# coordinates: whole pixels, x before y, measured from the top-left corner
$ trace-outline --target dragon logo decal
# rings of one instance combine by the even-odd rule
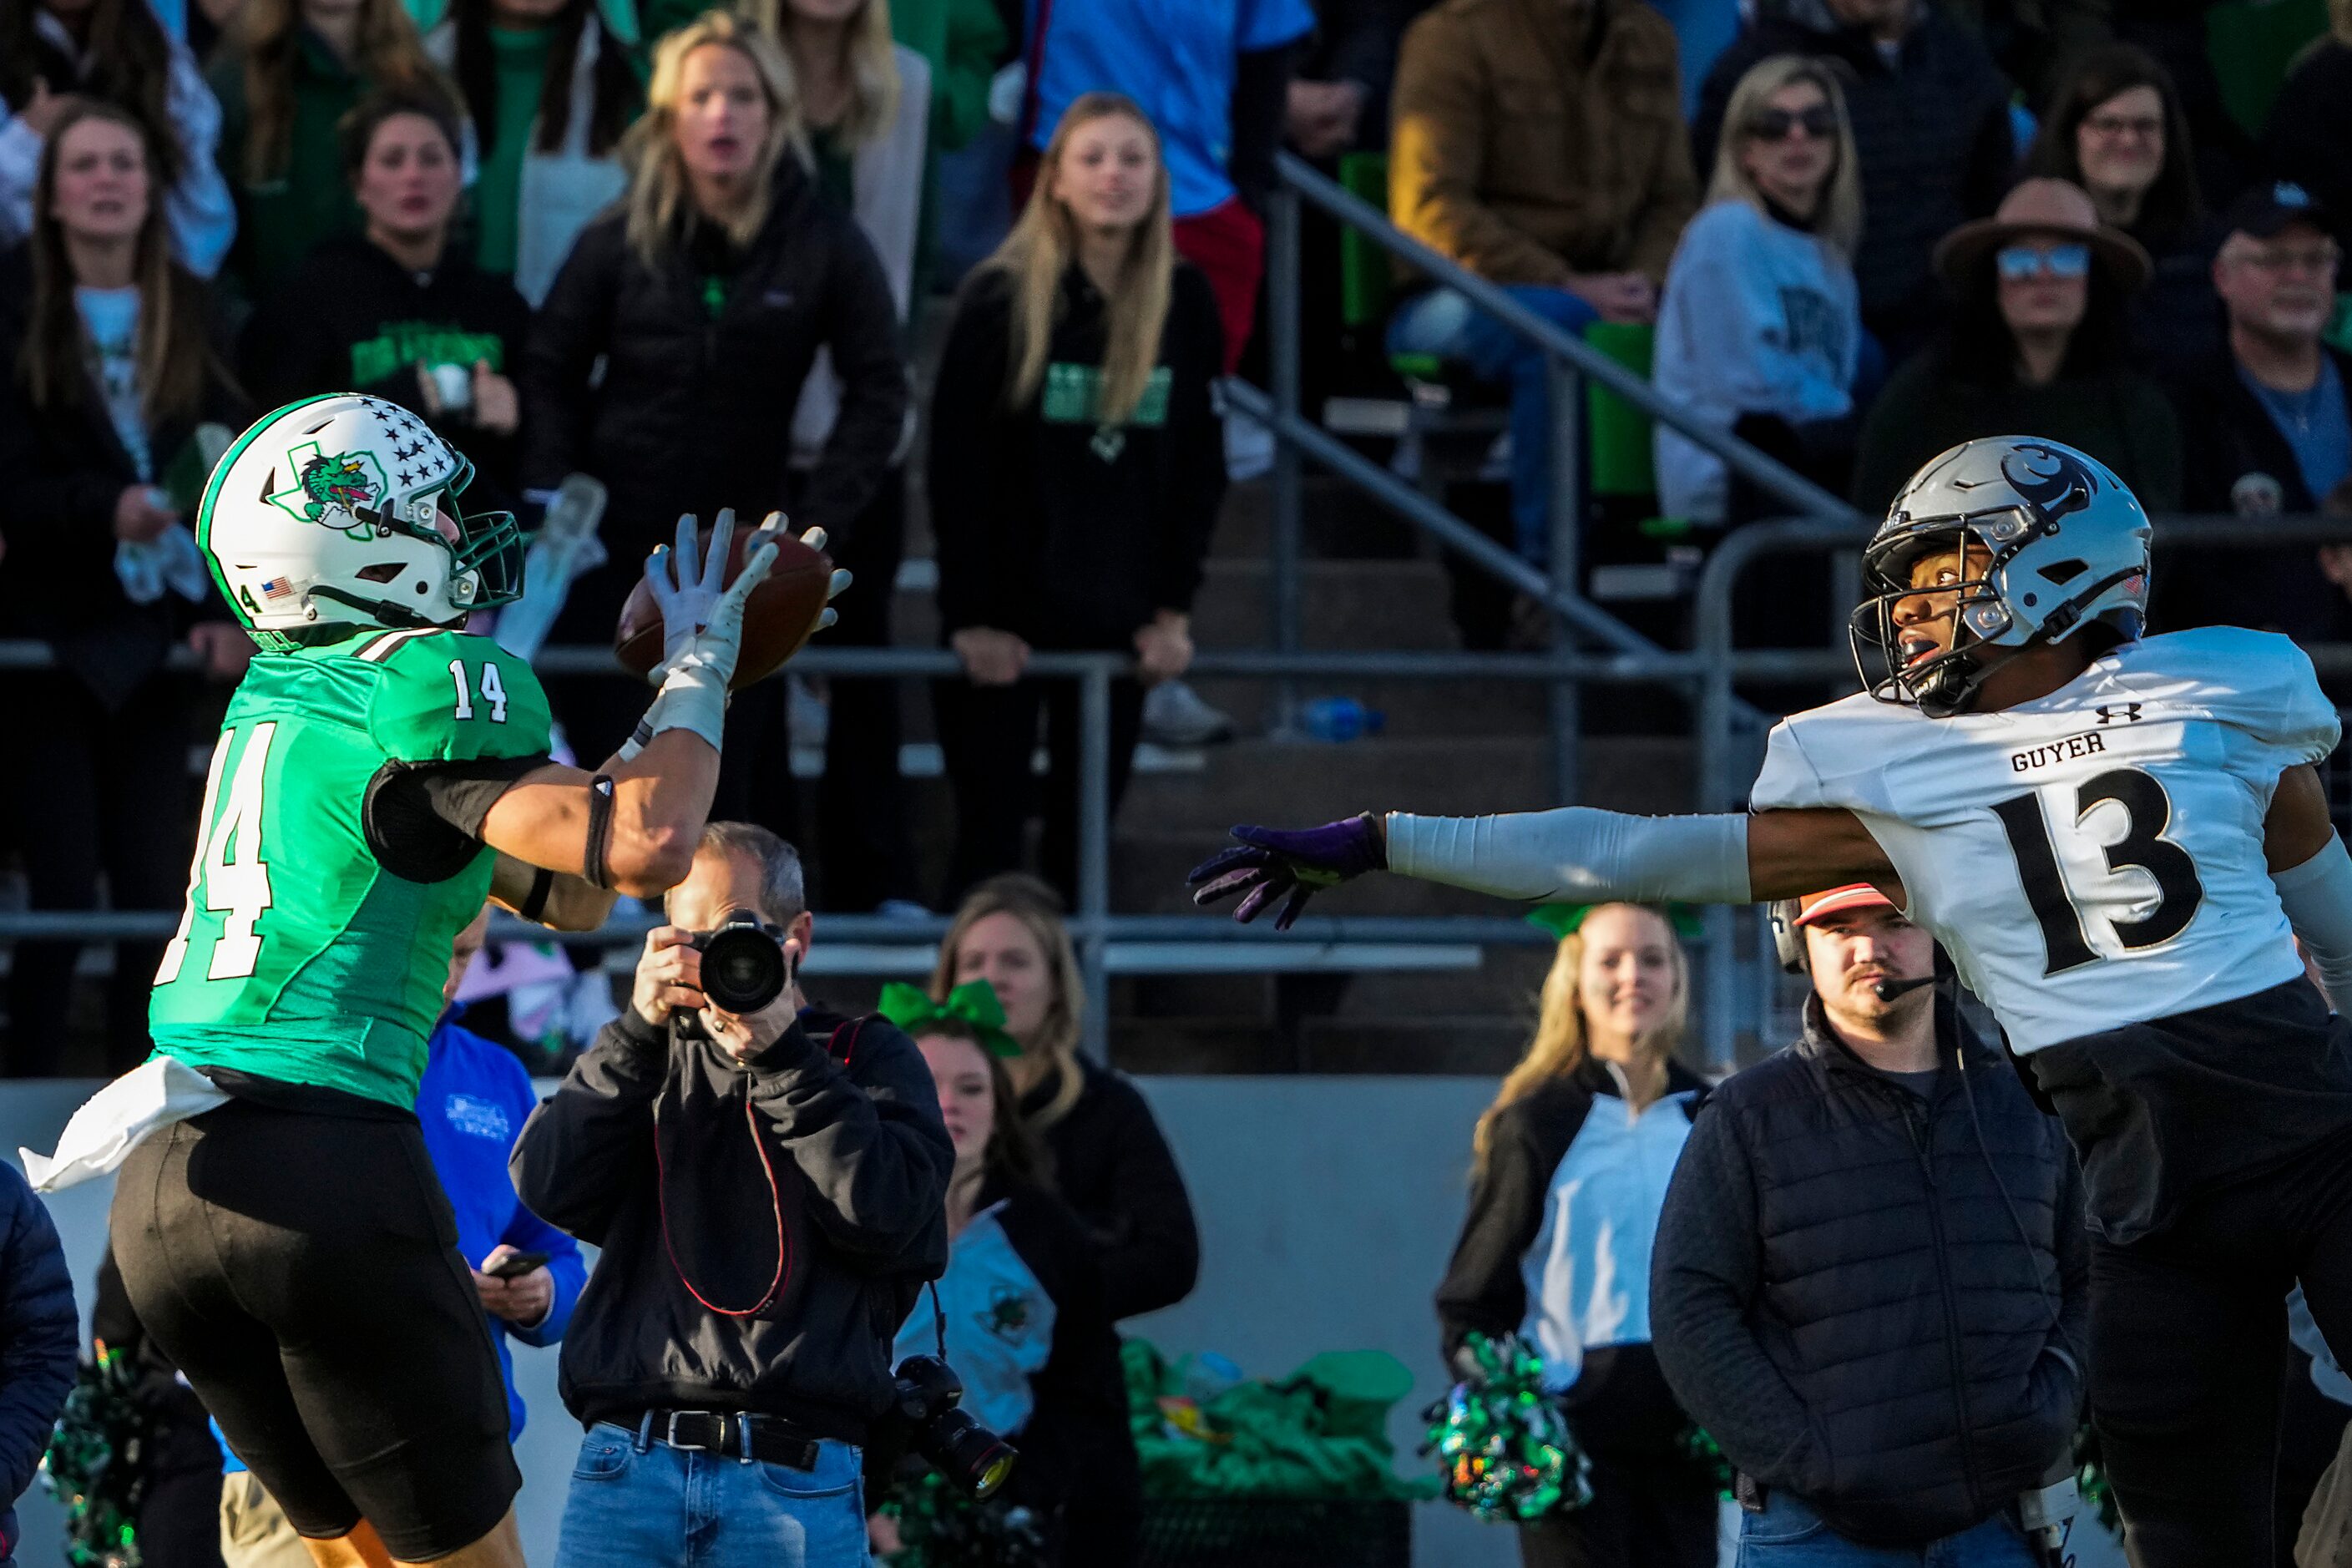
[[[2020,443],[2001,457],[2000,474],[2028,505],[2033,507],[2045,525],[2089,507],[2101,484],[2095,472],[2075,454],[2063,448],[2034,443]]]
[[[299,520],[341,530],[355,538],[373,537],[374,527],[361,518],[362,510],[376,510],[389,488],[375,455],[363,449],[326,456],[314,442],[288,451],[295,483],[267,497],[269,502]]]

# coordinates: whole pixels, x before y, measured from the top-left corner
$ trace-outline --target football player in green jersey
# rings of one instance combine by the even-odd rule
[[[382,1561],[521,1566],[509,1504],[520,1481],[507,1442],[507,1405],[488,1334],[412,1110],[455,938],[488,896],[531,920],[584,929],[602,921],[616,892],[657,896],[688,871],[716,785],[726,690],[737,659],[743,602],[776,556],[762,542],[722,591],[730,520],[722,517],[704,561],[689,518],[646,569],[666,627],[656,698],[628,745],[593,773],[549,760],[549,708],[529,665],[462,629],[468,614],[518,595],[523,542],[512,516],[459,510],[469,465],[406,409],[373,397],[338,394],[281,408],[249,429],[215,468],[199,511],[199,538],[220,589],[261,648],[230,705],[210,765],[186,910],[157,973],[151,1018],[157,1053],[199,1069],[230,1098],[197,1116],[148,1128],[118,1176],[111,1234],[133,1305],[325,1565]]]

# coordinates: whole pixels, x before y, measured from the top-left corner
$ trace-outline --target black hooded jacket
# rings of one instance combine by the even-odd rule
[[[1651,1326],[1658,1360],[1681,1403],[1746,1477],[1803,1499],[1841,1536],[1870,1545],[1916,1545],[1969,1529],[2034,1486],[2072,1449],[2084,1387],[2075,1347],[2086,1343],[2088,1252],[2081,1179],[2059,1123],[2036,1109],[2015,1073],[1948,1012],[1937,1039],[1944,1068],[1928,1099],[1866,1066],[1828,1031],[1815,996],[1801,1041],[1719,1085],[1697,1117],[1668,1191],[1652,1261]]]
[[[877,1017],[853,1021],[812,1006],[766,1054],[745,1068],[709,1040],[673,1041],[628,1010],[606,1028],[527,1123],[509,1161],[519,1195],[540,1216],[603,1250],[564,1338],[560,1371],[561,1396],[583,1425],[605,1418],[629,1422],[647,1408],[740,1410],[785,1417],[818,1436],[857,1444],[891,1399],[891,1341],[925,1282],[944,1271],[948,1252],[942,1197],[954,1160],[927,1065],[906,1035]],[[773,1296],[750,1316],[730,1315],[761,1301],[773,1279]]]
[[[673,537],[678,514],[734,508],[743,527],[786,505],[791,422],[818,348],[826,348],[843,384],[837,420],[792,510],[794,532],[814,525],[845,539],[890,467],[903,437],[909,391],[897,310],[880,263],[851,214],[826,199],[793,157],[781,159],[767,218],[746,247],[697,219],[651,268],[628,243],[625,206],[611,209],[583,229],[541,308],[523,361],[521,484],[551,489],[574,470],[594,475],[609,490],[602,537],[611,559],[573,585],[558,637],[604,637],[652,547]]]

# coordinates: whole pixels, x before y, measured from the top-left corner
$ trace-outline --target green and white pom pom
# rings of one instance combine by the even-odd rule
[[[1543,1362],[1514,1333],[1493,1339],[1474,1331],[1466,1336],[1461,1354],[1475,1370],[1424,1415],[1433,1421],[1424,1452],[1437,1455],[1445,1498],[1489,1521],[1522,1523],[1559,1515],[1583,1506],[1591,1500],[1588,1460],[1571,1435],[1559,1400],[1542,1386]]]

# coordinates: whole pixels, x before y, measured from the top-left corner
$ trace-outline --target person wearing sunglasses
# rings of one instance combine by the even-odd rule
[[[1827,67],[1798,57],[1778,55],[1753,67],[1733,92],[1705,207],[1685,230],[1667,272],[1652,374],[1657,390],[1727,431],[1736,429],[1831,488],[1844,487],[1853,436],[1830,437],[1818,462],[1810,459],[1802,432],[1822,432],[1850,416],[1862,328],[1852,257],[1864,223],[1859,174],[1838,85]],[[1741,520],[1727,466],[1677,431],[1661,424],[1653,438],[1662,513],[1708,526]]]
[[[1993,217],[1960,226],[1935,248],[1935,268],[1955,298],[1953,322],[1944,337],[1899,368],[1875,403],[1862,430],[1852,494],[1858,508],[1882,512],[1910,474],[1938,452],[1970,439],[2029,430],[2086,452],[2115,469],[2153,514],[2179,510],[2182,490],[2180,426],[2161,389],[2128,362],[2126,326],[2128,300],[2148,279],[2149,258],[2137,242],[2100,220],[2091,197],[2079,186],[2058,179],[2029,178],[2005,196]]]

